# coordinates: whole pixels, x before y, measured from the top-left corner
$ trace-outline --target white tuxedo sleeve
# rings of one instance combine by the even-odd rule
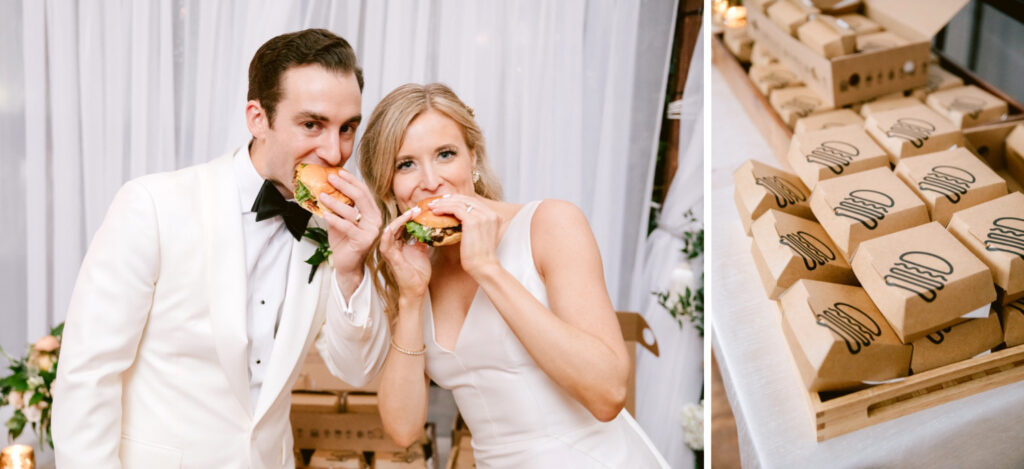
[[[158,231],[154,206],[149,192],[138,182],[129,181],[117,193],[102,224],[96,233],[82,264],[68,309],[54,390],[52,428],[57,466],[63,468],[120,468],[119,453],[122,430],[122,382],[124,373],[132,366],[151,306],[160,263]]]
[[[376,377],[382,367],[388,351],[390,340],[389,327],[382,301],[376,294],[369,270],[364,267],[363,280],[353,294],[350,301],[346,302],[338,285],[336,276],[332,272],[330,290],[325,323],[316,342],[317,348],[332,374],[349,384],[358,387],[366,384]]]

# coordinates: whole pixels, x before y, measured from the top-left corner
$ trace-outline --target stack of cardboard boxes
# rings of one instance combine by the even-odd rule
[[[787,158],[795,173],[750,160],[735,171],[737,210],[753,238],[752,253],[768,297],[780,302],[782,328],[806,388],[811,391],[851,391],[948,365],[999,348],[1024,344],[1024,193],[1008,191],[1008,173],[976,153],[976,147],[948,117],[921,103],[887,110],[872,110],[863,123],[856,123],[817,129],[813,125],[794,135]],[[1024,124],[1007,133],[999,154],[1005,167],[1024,166]]]

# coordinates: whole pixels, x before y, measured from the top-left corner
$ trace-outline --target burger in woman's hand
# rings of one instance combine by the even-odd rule
[[[413,238],[428,245],[437,247],[458,244],[461,240],[461,223],[459,219],[452,216],[434,214],[428,205],[431,201],[441,198],[437,196],[420,200],[417,204],[421,211],[417,216],[405,224],[407,233]]]
[[[297,166],[295,172],[295,199],[305,209],[323,218],[326,207],[321,207],[318,201],[319,194],[324,193],[348,205],[353,206],[354,202],[335,188],[328,180],[329,175],[346,171],[340,167],[326,167],[314,164],[303,163]]]

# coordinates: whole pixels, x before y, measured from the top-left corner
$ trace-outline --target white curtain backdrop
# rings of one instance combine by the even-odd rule
[[[259,45],[277,34],[310,27],[328,28],[352,42],[365,72],[363,115],[368,116],[382,96],[405,82],[446,82],[475,110],[508,200],[522,202],[540,198],[562,198],[578,204],[588,216],[601,248],[609,289],[617,309],[630,308],[636,259],[642,252],[655,150],[678,0],[527,0],[506,2],[466,0],[379,1],[375,0],[0,0],[0,178],[0,290],[0,344],[15,351],[63,320],[80,262],[117,188],[130,178],[205,162],[248,141],[244,113],[248,63]]]
[[[689,210],[703,223],[703,76],[704,38],[700,35],[696,44],[684,89],[678,155],[678,168],[657,221],[657,227],[647,239],[642,267],[633,276],[634,299],[638,301],[639,308],[654,332],[659,346],[660,355],[656,357],[640,347],[637,352],[637,382],[638,395],[636,417],[673,468],[693,468],[694,454],[684,443],[680,416],[683,404],[699,402],[703,383],[703,339],[691,323],[687,321],[681,329],[650,292],[668,290],[672,270],[684,259],[682,235],[684,231],[696,228],[682,215]],[[693,262],[694,277],[699,279],[703,271],[703,262]]]

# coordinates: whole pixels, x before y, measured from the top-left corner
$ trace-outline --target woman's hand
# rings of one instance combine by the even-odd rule
[[[407,242],[402,238],[405,231],[404,224],[420,213],[420,208],[414,207],[394,219],[385,229],[381,236],[379,251],[393,271],[400,294],[405,297],[416,299],[421,299],[426,295],[431,275],[431,265],[428,252],[428,246],[419,242]]]
[[[464,270],[475,278],[487,271],[501,265],[496,252],[501,236],[501,228],[502,220],[500,216],[486,205],[481,197],[451,194],[431,202],[429,206],[432,211],[437,214],[454,216],[460,220],[462,225],[462,235],[460,248],[461,264]]]

